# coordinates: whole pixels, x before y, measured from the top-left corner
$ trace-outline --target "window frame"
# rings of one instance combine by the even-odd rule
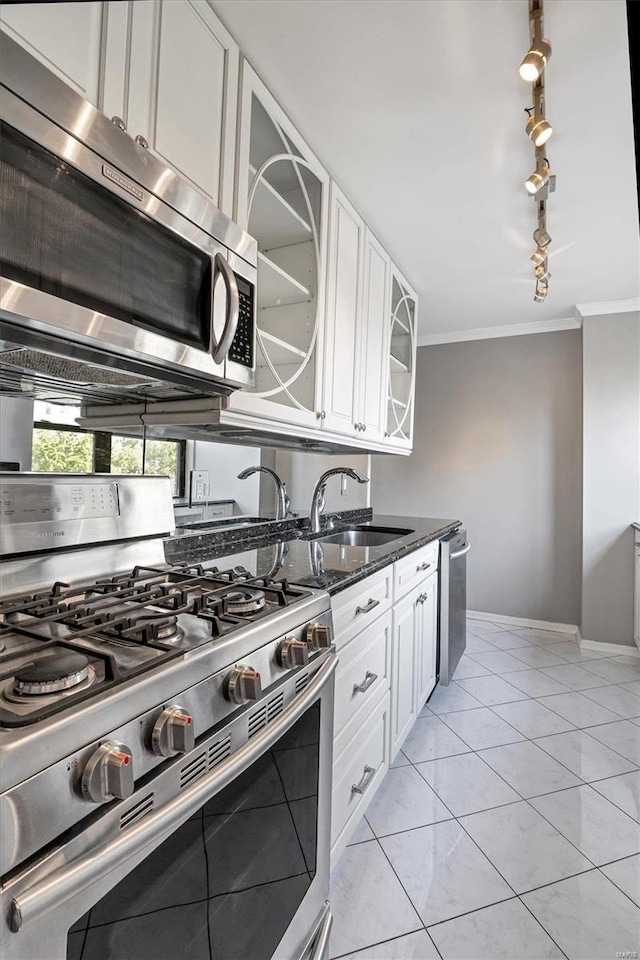
[[[34,420],[32,430],[48,429],[58,432],[67,431],[92,436],[93,440],[92,457],[92,473],[111,474],[111,440],[113,436],[118,436],[139,439],[143,444],[143,455],[142,459],[143,471],[142,476],[149,475],[144,472],[145,460],[145,445],[147,438],[140,435],[87,429],[78,425]],[[160,438],[148,438],[165,442],[175,443],[177,447],[177,491],[171,495],[175,498],[183,498],[186,494],[187,441],[183,439],[164,437]]]

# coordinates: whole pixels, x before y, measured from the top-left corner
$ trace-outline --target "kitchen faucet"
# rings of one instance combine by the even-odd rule
[[[314,489],[311,502],[310,513],[311,533],[317,533],[321,531],[320,523],[321,513],[324,506],[324,494],[327,480],[332,476],[344,474],[362,484],[369,482],[369,478],[363,476],[351,468],[345,467],[337,467],[324,472],[317,481]]]
[[[261,472],[271,477],[276,487],[277,498],[276,509],[276,520],[284,520],[290,511],[291,503],[291,499],[286,490],[286,485],[277,474],[277,473],[268,467],[260,466],[253,466],[242,471],[238,475],[238,479],[246,479],[255,473]]]

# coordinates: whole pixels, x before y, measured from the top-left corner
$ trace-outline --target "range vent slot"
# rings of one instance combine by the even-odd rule
[[[252,738],[255,734],[267,724],[267,706],[266,704],[257,710],[249,717],[248,724],[248,739]]]
[[[269,722],[279,715],[283,711],[284,701],[283,693],[282,692],[269,701],[267,707],[267,718]]]
[[[208,770],[208,761],[206,752],[201,754],[189,761],[180,771],[180,789],[182,789],[202,776]]]
[[[154,802],[154,795],[151,793],[142,799],[135,805],[120,816],[120,831],[133,823],[141,819],[153,810]]]
[[[309,672],[298,677],[295,684],[295,693],[298,694],[308,685],[310,677]]]
[[[231,743],[229,735],[225,739],[214,744],[208,749],[208,768],[211,769],[229,756],[231,752],[230,742]]]

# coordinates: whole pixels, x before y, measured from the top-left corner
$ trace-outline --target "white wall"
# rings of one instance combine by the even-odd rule
[[[586,318],[583,324],[583,392],[584,414],[583,465],[583,540],[581,626],[582,635],[589,640],[633,644],[633,533],[629,524],[640,519],[640,312]]]
[[[324,471],[340,466],[350,467],[366,477],[370,477],[370,459],[368,455],[328,455],[286,450],[276,450],[276,471],[286,483],[288,492],[292,499],[292,511],[302,515],[308,515],[314,486],[317,480]],[[370,483],[360,484],[351,479],[347,479],[346,495],[341,495],[341,477],[334,477],[329,480],[326,487],[325,502],[325,512],[334,512],[370,506]]]
[[[33,422],[33,401],[21,398],[0,397],[0,461],[19,461],[22,472],[31,470]]]
[[[418,349],[414,453],[408,458],[373,456],[372,504],[375,512],[461,519],[467,530],[473,547],[468,559],[468,607],[473,610],[577,625],[579,611],[581,512],[581,357],[580,330],[446,344]]]
[[[261,451],[259,447],[251,447],[202,441],[194,441],[193,469],[209,470],[210,494],[208,499],[233,499],[237,501],[236,512],[248,515],[259,515],[260,480],[257,474],[245,480],[240,480],[236,477],[244,468],[260,464]]]

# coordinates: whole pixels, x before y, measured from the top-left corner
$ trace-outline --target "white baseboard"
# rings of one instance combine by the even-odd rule
[[[490,613],[468,610],[466,615],[470,619],[500,623],[507,625],[547,630],[552,632],[565,633],[575,635],[579,634],[579,629],[576,625],[564,623],[558,623],[532,619],[528,618],[522,618]]]
[[[640,651],[635,645],[630,645],[595,641],[586,639],[582,637],[578,628],[577,637],[579,645],[587,650],[592,650],[595,652],[608,653],[613,656],[625,655],[635,657],[640,657]]]

